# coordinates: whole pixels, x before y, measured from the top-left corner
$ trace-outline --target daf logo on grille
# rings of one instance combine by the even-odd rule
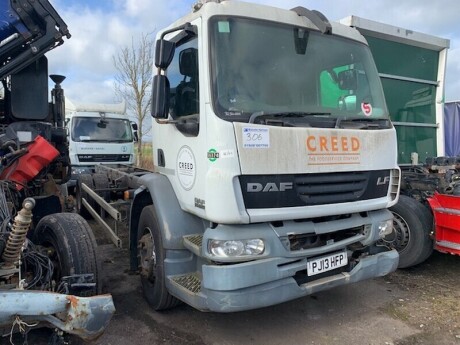
[[[378,186],[380,185],[384,185],[389,183],[390,181],[390,176],[386,176],[384,177],[378,177],[376,185]]]
[[[278,184],[276,183],[268,183],[264,184],[258,183],[247,183],[247,192],[282,192],[293,189],[293,183],[291,182],[282,182]]]

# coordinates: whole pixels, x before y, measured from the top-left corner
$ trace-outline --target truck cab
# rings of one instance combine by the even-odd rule
[[[86,104],[73,102],[66,98],[66,110],[65,115],[66,127],[68,131],[70,162],[72,167],[72,174],[74,177],[83,173],[93,173],[95,164],[106,164],[111,165],[124,164],[131,165],[135,163],[134,147],[134,143],[137,139],[137,124],[130,121],[126,114],[126,106],[125,102],[117,104]]]
[[[321,13],[300,7],[287,10],[241,2],[209,1],[198,3],[193,12],[158,33],[155,61],[156,70],[152,102],[154,162],[156,174],[143,177],[144,187],[137,191],[131,215],[131,231],[137,231],[138,242],[132,241],[131,248],[136,248],[145,294],[156,310],[171,307],[177,298],[199,309],[224,312],[257,308],[282,302],[336,286],[386,274],[397,269],[398,253],[379,242],[392,228],[392,214],[387,210],[398,200],[400,172],[397,164],[396,133],[389,117],[376,67],[365,39],[355,29],[329,22]],[[141,213],[137,205],[145,206]]]

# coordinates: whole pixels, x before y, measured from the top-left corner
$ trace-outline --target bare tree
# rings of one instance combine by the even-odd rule
[[[138,164],[143,162],[142,146],[143,142],[143,135],[148,134],[150,127],[146,124],[150,111],[150,107],[151,101],[150,94],[152,83],[153,41],[150,34],[142,34],[140,38],[137,42],[132,38],[131,46],[122,47],[118,54],[113,56],[113,62],[117,72],[115,79],[115,93],[126,101],[128,112],[132,113],[136,118],[138,125]]]

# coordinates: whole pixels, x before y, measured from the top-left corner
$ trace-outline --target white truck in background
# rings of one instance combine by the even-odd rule
[[[137,141],[137,124],[129,120],[126,114],[126,101],[116,104],[82,103],[73,102],[66,98],[65,113],[65,122],[68,129],[70,162],[72,167],[72,176],[75,177],[79,174],[84,173],[93,173],[95,164],[103,164],[114,165],[123,164],[132,165],[135,163],[134,142]]]

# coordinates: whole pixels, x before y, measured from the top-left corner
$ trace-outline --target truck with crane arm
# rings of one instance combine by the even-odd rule
[[[86,340],[97,338],[104,330],[115,310],[111,295],[98,295],[101,291],[101,267],[97,258],[95,238],[89,225],[79,214],[67,212],[73,204],[66,194],[66,183],[70,176],[70,164],[66,131],[64,124],[64,93],[60,85],[65,78],[57,75],[50,76],[56,85],[51,92],[52,101],[48,103],[48,65],[45,54],[63,43],[65,38],[71,38],[66,24],[47,0],[1,1],[0,10],[0,78],[3,89],[3,96],[0,100],[0,317],[0,337],[8,336],[12,339],[13,333],[20,332],[26,333],[32,327],[46,326],[58,330],[55,334],[58,338],[62,337],[62,332],[75,334]]]
[[[381,240],[392,231],[393,217],[388,209],[398,201],[400,170],[397,164],[396,132],[389,118],[380,80],[366,40],[356,29],[328,21],[322,13],[298,7],[288,10],[236,1],[202,1],[195,5],[192,12],[159,32],[157,37],[152,98],[154,172],[96,166],[96,174],[105,187],[94,190],[93,175],[80,175],[80,204],[95,214],[86,199],[92,197],[108,212],[111,205],[98,195],[112,189],[111,195],[119,196],[122,189],[130,199],[129,240],[131,270],[139,271],[145,297],[156,311],[170,308],[183,301],[203,311],[232,312],[269,306],[334,287],[388,274],[397,268],[399,255]]]

